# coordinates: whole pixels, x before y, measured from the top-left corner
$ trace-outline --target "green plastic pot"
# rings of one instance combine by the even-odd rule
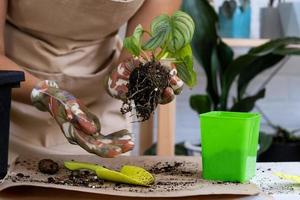
[[[200,115],[202,148],[202,156],[203,178],[209,180],[213,180],[235,182],[245,182],[255,175],[256,169],[256,161],[257,151],[260,120],[260,115],[256,113],[223,112],[214,111],[206,113]]]

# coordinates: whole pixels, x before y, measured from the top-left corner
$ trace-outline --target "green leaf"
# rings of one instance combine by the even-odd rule
[[[281,61],[284,57],[284,56],[272,54],[267,54],[263,56],[244,56],[242,62],[240,62],[240,65],[244,66],[240,73],[239,73],[237,93],[238,93],[238,99],[242,98],[250,82],[258,75],[262,72],[274,66]],[[250,62],[247,62],[249,58]]]
[[[232,48],[231,48],[225,43],[221,40],[220,41],[217,45],[217,53],[220,65],[220,75],[222,75],[226,70],[233,60],[234,56],[234,52],[233,52]]]
[[[221,102],[221,110],[227,110],[227,105],[228,95],[232,84],[235,79],[241,72],[244,68],[247,68],[247,66],[251,66],[251,64],[254,60],[257,57],[253,55],[243,55],[234,60],[228,67],[224,73],[223,76],[221,86],[222,84]]]
[[[157,17],[152,21],[151,26],[151,30],[152,36],[143,46],[143,50],[154,50],[160,46],[163,50],[167,45],[167,50],[172,53],[176,53],[176,52],[184,47],[191,42],[195,28],[194,23],[191,17],[185,13],[181,11],[177,11],[170,17],[167,15],[161,15]]]
[[[154,18],[154,19],[151,23],[150,27],[151,29],[152,37],[141,47],[145,50],[154,50],[159,47],[164,43],[165,43],[169,36],[170,32],[170,18],[168,15],[164,14]]]
[[[199,114],[200,114],[211,111],[211,101],[208,95],[192,95],[190,98],[190,104],[191,108],[197,112]]]
[[[197,82],[197,73],[194,71],[193,64],[192,50],[190,46],[191,45],[186,45],[186,46],[176,53],[177,54],[169,55],[176,58],[176,63],[175,63],[178,74],[178,77],[182,79],[189,87],[193,87]]]
[[[273,53],[279,55],[298,55],[299,57],[300,53],[300,48],[288,48],[282,47],[284,48],[279,48],[274,51]]]
[[[169,35],[167,47],[168,51],[174,53],[178,51],[183,48],[192,41],[193,36],[195,28],[195,25],[193,19],[187,14],[181,11],[177,11],[171,16],[170,21],[170,35]]]
[[[222,96],[222,102],[226,102],[226,99],[228,95],[228,91],[232,83],[237,76],[239,76],[238,83],[237,94],[238,92],[238,99],[242,98],[251,80],[253,80],[257,75],[266,70],[274,66],[279,62],[287,55],[297,55],[300,53],[300,49],[296,48],[290,48],[285,46],[296,44],[300,44],[300,38],[292,37],[284,38],[273,40],[262,45],[251,49],[247,55],[241,56],[231,63],[226,71],[224,80],[222,82],[224,85],[224,93]]]
[[[259,155],[264,152],[268,150],[272,144],[273,140],[273,135],[265,133],[266,132],[260,132],[259,139],[259,148],[258,155]]]
[[[219,94],[221,89],[223,88],[223,85],[224,73],[233,60],[233,53],[232,49],[228,46],[221,40],[220,40],[213,50],[212,52],[211,59],[212,59],[211,64],[210,75],[210,79],[208,78],[209,83],[210,81],[210,87],[214,92],[214,94],[215,98],[219,100],[219,98],[221,94]],[[215,105],[214,109],[218,109],[221,108],[222,110],[226,110],[227,106],[222,104],[224,102],[222,101],[220,102],[221,104],[220,105],[216,104]],[[230,88],[226,88],[228,91],[225,92],[229,91]],[[220,103],[217,100],[216,103]]]
[[[176,68],[178,73],[178,77],[188,86],[191,88],[195,86],[197,82],[197,76],[196,72],[195,72],[191,69],[190,69],[186,63],[189,63],[191,59],[189,57],[185,57],[182,62],[176,63]]]
[[[298,37],[287,37],[283,38],[272,40],[260,46],[250,49],[249,53],[251,54],[260,55],[265,55],[271,53],[273,53],[276,49],[285,47],[289,45],[291,45],[300,44],[300,38]],[[287,53],[286,55],[288,55]]]
[[[194,36],[192,42],[193,51],[196,58],[202,65],[205,69],[209,68],[211,60],[211,54],[212,50],[216,44],[218,39],[216,26],[218,19],[218,17],[213,7],[207,1],[191,0],[186,0],[182,2],[182,10],[189,14],[195,23],[195,29]]]
[[[139,24],[135,29],[132,36],[137,39],[137,40],[140,45],[141,36],[142,38],[143,32],[144,32],[141,24]]]
[[[218,91],[215,91],[213,87],[211,77],[212,77],[211,72],[211,62],[212,52],[216,45],[218,40],[220,39],[217,33],[217,28],[216,30],[217,25],[218,17],[213,7],[205,0],[186,0],[182,2],[182,10],[189,14],[195,22],[195,29],[194,36],[192,42],[192,46],[194,55],[204,69],[207,79],[207,86],[206,90],[215,106],[219,104],[219,98]]]
[[[141,25],[139,24],[135,29],[132,36],[128,37],[126,37],[123,43],[124,48],[125,48],[132,54],[136,56],[139,56],[141,51],[141,38],[143,34],[143,29]]]
[[[124,48],[126,48],[129,52],[135,56],[139,56],[140,55],[140,51],[141,51],[139,47],[138,40],[137,42],[136,38],[132,37],[128,37],[124,39],[123,44]]]
[[[219,81],[218,76],[219,78],[218,73],[221,67],[218,56],[217,50],[215,47],[214,50],[213,49],[211,60],[212,58],[211,65],[211,83],[214,90],[218,92],[219,91],[218,88],[219,88],[218,85],[218,79]]]
[[[265,95],[265,89],[262,89],[256,94],[252,96],[247,97],[239,101],[232,106],[231,111],[242,112],[247,112],[251,111],[254,107],[255,106],[255,102],[259,99],[263,98]]]

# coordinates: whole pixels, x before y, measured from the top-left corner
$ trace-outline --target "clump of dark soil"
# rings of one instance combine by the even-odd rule
[[[176,162],[173,164],[167,162],[163,163],[159,162],[157,163],[153,166],[151,168],[149,171],[152,173],[157,174],[166,173],[175,172],[175,173],[177,172],[179,167],[183,165],[183,163],[177,162]]]
[[[172,163],[166,162],[158,162],[149,169],[150,172],[154,174],[163,174],[174,175],[178,175],[180,174],[184,176],[191,176],[195,175],[195,173],[191,171],[186,171],[183,166],[186,164],[182,162],[176,162]]]
[[[59,169],[59,167],[58,163],[57,163],[50,159],[43,159],[39,161],[38,166],[39,170],[43,173],[48,174],[52,174],[50,175],[57,173]]]
[[[129,80],[127,98],[123,103],[121,110],[122,114],[130,112],[135,109],[138,121],[144,121],[148,120],[156,108],[158,104],[163,92],[170,84],[169,79],[170,75],[168,69],[162,66],[160,62],[153,61],[143,64],[141,63],[139,67],[135,68],[131,74]]]

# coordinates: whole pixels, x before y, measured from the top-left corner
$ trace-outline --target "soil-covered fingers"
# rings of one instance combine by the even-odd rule
[[[183,82],[180,78],[175,75],[174,75],[170,77],[170,86],[164,89],[164,90],[161,95],[161,98],[159,102],[161,104],[166,104],[171,102],[175,97],[175,95],[176,95],[180,94],[183,88]]]
[[[165,88],[161,95],[161,97],[159,101],[159,104],[167,104],[171,102],[175,97],[175,95],[173,89],[170,87],[166,87],[168,88]]]
[[[104,136],[102,137],[108,140],[111,140],[113,145],[115,145],[121,148],[123,154],[124,153],[130,151],[134,148],[134,144],[132,135],[128,130],[124,129],[117,132],[112,133],[106,136]]]
[[[95,137],[95,135],[91,136],[92,135],[88,135],[79,130],[76,130],[75,135],[75,139],[76,143],[87,151],[91,153],[95,154],[101,157],[110,158],[112,158],[122,154],[122,149],[118,146],[114,144],[112,140],[99,137],[100,138]]]
[[[171,74],[170,81],[170,85],[173,90],[175,95],[177,95],[181,93],[183,89],[184,83],[177,75],[173,75],[173,77]]]
[[[177,75],[177,70],[175,65],[174,64],[170,64],[165,66],[169,69],[170,73],[170,85],[173,90],[174,90],[174,94],[176,95],[180,94],[183,88],[184,84],[184,83]]]
[[[175,64],[172,63],[172,61],[164,60],[162,61],[161,61],[163,66],[169,71],[170,75],[170,87],[174,90],[174,94],[176,95],[180,94],[183,89],[184,83],[177,75],[177,70]]]
[[[126,61],[119,64],[110,74],[108,78],[108,91],[110,95],[116,98],[121,99],[126,99],[126,95],[128,91],[128,87],[129,77],[131,73],[134,69],[140,65],[140,61],[135,59],[130,59]]]

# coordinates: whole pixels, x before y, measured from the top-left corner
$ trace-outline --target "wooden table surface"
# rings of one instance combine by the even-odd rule
[[[289,163],[257,163],[257,175],[250,181],[256,184],[262,189],[263,193],[258,196],[245,196],[223,195],[202,196],[179,198],[174,199],[196,200],[207,199],[212,200],[219,199],[250,200],[266,200],[270,199],[287,200],[295,200],[300,199],[300,184],[296,184],[289,181],[280,179],[274,175],[274,172],[282,172],[292,174],[296,174],[300,175],[300,162],[293,162]],[[79,192],[66,191],[57,189],[38,188],[28,187],[21,187],[17,188],[12,188],[0,193],[0,200],[49,200],[54,198],[56,200],[87,200],[91,199],[96,200],[131,200],[136,198],[101,195],[95,194],[90,194]],[[159,199],[170,200],[175,198],[148,198],[151,199]]]

